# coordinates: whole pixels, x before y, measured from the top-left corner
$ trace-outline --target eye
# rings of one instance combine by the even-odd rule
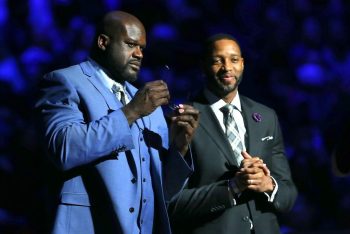
[[[212,64],[217,65],[222,63],[222,60],[219,58],[213,58],[212,60]]]
[[[129,48],[134,48],[136,45],[137,44],[128,42],[125,44],[127,44]]]
[[[234,56],[236,57],[232,57],[231,61],[233,62],[231,63],[240,63],[238,62],[242,61],[242,57],[238,56]]]
[[[237,57],[235,57],[231,59],[232,63],[237,63],[241,60]]]

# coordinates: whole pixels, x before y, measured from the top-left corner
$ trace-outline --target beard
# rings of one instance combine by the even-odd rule
[[[133,82],[137,80],[138,78],[139,71],[141,67],[141,59],[135,59],[131,58],[127,59],[122,56],[116,56],[110,52],[113,52],[108,50],[104,58],[104,63],[105,67],[112,79],[120,83],[124,83],[125,81],[129,82]],[[134,66],[137,66],[134,64],[137,64],[138,68]]]
[[[128,65],[130,64],[126,64],[126,65],[119,69],[114,69],[111,74],[114,80],[120,83],[124,83],[125,81],[130,82],[135,82],[138,78],[139,71],[137,71],[133,69]]]
[[[236,90],[238,90],[237,89],[243,78],[243,72],[240,76],[236,77],[235,76],[236,82],[233,84],[228,84],[230,85],[224,84],[218,79],[212,77],[208,79],[208,88],[220,97],[226,96],[228,94]]]
[[[135,71],[127,67],[127,68],[123,70],[120,74],[123,80],[129,82],[133,82],[137,80],[138,78],[138,73],[140,72],[136,71]]]

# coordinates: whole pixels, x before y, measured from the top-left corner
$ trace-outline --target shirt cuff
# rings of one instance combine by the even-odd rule
[[[274,185],[274,189],[273,189],[272,193],[268,194],[270,193],[264,192],[264,193],[267,197],[268,198],[268,202],[273,202],[276,194],[278,190],[278,185],[275,179],[271,176],[270,176],[273,181]]]

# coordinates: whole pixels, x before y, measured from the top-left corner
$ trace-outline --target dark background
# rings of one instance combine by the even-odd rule
[[[350,177],[336,177],[331,170],[331,152],[350,111],[350,53],[349,44],[350,0],[304,0],[286,1],[252,0],[237,1],[227,0],[175,0],[171,1],[145,0],[0,0],[0,233],[41,233],[47,219],[46,195],[48,178],[45,174],[48,167],[43,159],[42,140],[36,128],[37,120],[32,113],[37,81],[46,72],[83,61],[88,54],[94,31],[94,21],[105,11],[119,9],[135,14],[146,26],[148,43],[145,53],[144,65],[136,85],[141,86],[144,82],[161,78],[167,81],[174,102],[180,102],[195,94],[204,84],[199,66],[201,44],[208,35],[220,32],[231,33],[241,42],[245,65],[244,80],[240,87],[240,92],[275,109],[279,116],[285,139],[286,150],[295,182],[300,193],[292,212],[280,216],[281,229],[283,233],[350,233]],[[165,65],[170,67],[169,72],[164,69]]]

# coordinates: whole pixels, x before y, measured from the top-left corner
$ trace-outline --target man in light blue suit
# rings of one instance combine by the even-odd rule
[[[182,189],[192,171],[192,159],[188,147],[198,123],[199,112],[191,106],[180,104],[171,119],[170,134],[160,106],[168,104],[170,96],[167,86],[162,80],[149,82],[138,90],[129,83],[136,80],[140,68],[146,41],[146,33],[143,25],[136,17],[125,12],[115,11],[106,14],[98,26],[89,59],[77,65],[51,72],[44,76],[40,83],[40,98],[35,105],[43,121],[45,137],[50,157],[61,173],[62,181],[58,197],[54,220],[50,233],[90,233],[171,233],[166,209],[170,199]]]

